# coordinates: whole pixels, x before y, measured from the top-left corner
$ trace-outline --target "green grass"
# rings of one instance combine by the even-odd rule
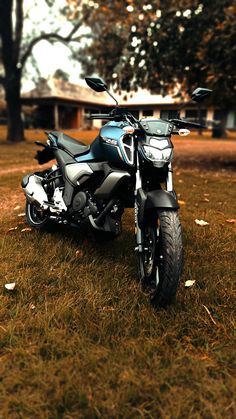
[[[31,145],[14,147],[2,145],[4,163],[9,152],[12,172],[4,172],[8,166],[4,165],[0,185],[0,216],[1,220],[0,237],[0,417],[5,418],[170,418],[236,418],[235,398],[236,386],[235,328],[236,324],[235,310],[235,224],[225,221],[235,218],[235,176],[230,171],[188,170],[179,165],[175,177],[176,189],[183,203],[180,213],[183,228],[185,252],[185,268],[175,305],[165,310],[154,310],[138,285],[134,250],[133,212],[129,210],[125,211],[122,236],[113,242],[97,244],[84,233],[58,227],[54,233],[20,232],[26,226],[24,218],[17,215],[24,211],[24,197],[19,186],[22,175],[32,163]],[[17,282],[14,292],[5,291],[4,283]],[[196,218],[208,221],[209,226],[199,227],[193,222]],[[197,280],[192,288],[183,288],[186,279]],[[19,158],[20,147],[25,167],[13,162]],[[18,227],[13,231],[7,231],[12,227]]]

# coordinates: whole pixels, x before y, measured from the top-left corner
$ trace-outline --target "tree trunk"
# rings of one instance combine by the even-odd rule
[[[20,77],[13,77],[8,81],[6,82],[5,87],[6,98],[7,110],[8,123],[7,140],[9,142],[19,142],[24,141],[24,131],[22,118],[21,113],[20,89]]]
[[[227,122],[227,109],[225,109],[221,111],[221,117],[218,124],[214,128],[213,126],[212,133],[212,138],[227,138],[226,124]]]

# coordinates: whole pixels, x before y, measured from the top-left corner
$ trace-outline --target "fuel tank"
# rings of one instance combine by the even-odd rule
[[[129,124],[125,122],[119,122],[111,121],[104,125],[101,129],[98,136],[90,146],[90,151],[86,154],[75,159],[79,162],[107,161],[115,166],[115,167],[123,169],[134,166],[134,149],[133,136],[127,133],[122,129]]]
[[[109,162],[113,163],[118,166],[134,166],[134,143],[133,136],[125,132],[123,128],[129,124],[122,121],[123,122],[110,121],[100,129],[100,140],[102,147]]]

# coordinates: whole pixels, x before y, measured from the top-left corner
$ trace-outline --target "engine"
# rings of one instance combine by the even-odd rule
[[[73,218],[77,220],[77,221],[82,218],[83,219],[87,218],[90,215],[95,216],[98,214],[98,210],[97,205],[88,191],[79,191],[74,197],[72,203],[72,207],[70,211],[71,213],[72,211]]]

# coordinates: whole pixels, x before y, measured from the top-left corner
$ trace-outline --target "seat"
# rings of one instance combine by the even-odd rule
[[[58,147],[66,151],[67,151],[74,156],[76,156],[81,155],[86,153],[90,150],[90,146],[85,145],[84,143],[69,136],[61,132],[55,132],[55,131],[51,133],[57,138],[57,141]]]

